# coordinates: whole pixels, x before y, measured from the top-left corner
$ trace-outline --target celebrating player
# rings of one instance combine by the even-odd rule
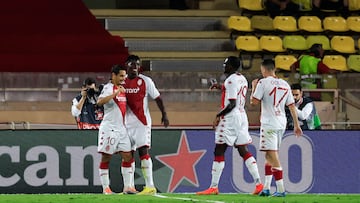
[[[248,118],[244,108],[246,95],[248,87],[248,82],[244,76],[237,72],[240,66],[240,61],[238,57],[232,56],[226,58],[224,64],[224,73],[228,76],[222,86],[222,90],[221,111],[217,114],[213,123],[213,127],[216,129],[215,134],[215,150],[214,154],[215,156],[212,167],[212,178],[210,187],[206,190],[195,193],[199,195],[206,195],[219,194],[218,185],[225,163],[225,152],[228,146],[233,146],[238,150],[239,154],[243,159],[249,171],[256,183],[256,187],[253,194],[257,194],[261,192],[263,188],[263,184],[261,183],[256,160],[248,150],[247,145],[252,142],[251,138],[248,131]]]
[[[275,72],[275,62],[271,59],[265,59],[261,65],[261,72],[264,78],[262,79],[256,79],[252,81],[252,90],[250,103],[253,105],[257,105],[261,102],[261,116],[260,120],[261,124],[260,131],[260,151],[265,151],[265,177],[264,190],[258,195],[263,196],[270,196],[270,186],[273,175],[275,179],[277,190],[272,196],[281,197],[285,197],[285,190],[283,182],[283,171],[280,162],[278,152],[281,142],[282,137],[285,131],[286,126],[285,105],[289,107],[294,123],[294,132],[297,137],[303,134],[299,124],[293,98],[289,84],[285,81],[276,77]]]

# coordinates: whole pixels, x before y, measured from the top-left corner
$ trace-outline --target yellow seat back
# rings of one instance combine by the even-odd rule
[[[292,70],[291,69],[291,65],[295,63],[297,60],[297,58],[295,56],[291,55],[278,55],[276,56],[275,57],[275,66],[276,68],[288,71]]]
[[[298,26],[300,30],[302,30],[310,32],[321,32],[323,31],[322,26],[322,21],[316,16],[300,16],[298,20]]]
[[[283,44],[284,48],[292,50],[307,50],[308,48],[306,43],[306,39],[303,36],[299,35],[285,35],[283,39]]]
[[[348,4],[350,12],[351,11],[359,11],[360,9],[360,1],[358,0],[348,0]]]
[[[313,44],[317,43],[322,44],[323,49],[326,50],[331,50],[331,48],[330,41],[328,37],[324,35],[309,35],[306,39],[307,47],[310,48]]]
[[[235,41],[235,43],[236,49],[241,51],[241,50],[253,52],[261,51],[259,44],[259,41],[257,37],[255,36],[238,36]]]
[[[349,55],[349,57],[347,59],[347,64],[349,69],[352,70],[359,72],[360,72],[360,55]]]
[[[286,51],[283,47],[282,39],[278,36],[267,36],[263,35],[262,37],[261,35],[259,42],[260,40],[260,48],[265,51],[274,52],[282,52]]]
[[[312,9],[312,0],[292,0],[292,2],[297,3],[295,4],[299,5],[300,12],[301,11],[311,11]]]
[[[349,16],[346,21],[347,23],[347,27],[348,25],[349,30],[357,32],[360,32],[360,16]]]
[[[249,18],[245,16],[230,16],[228,19],[227,23],[228,27],[230,30],[243,31],[248,32],[252,31],[251,24],[251,22]]]
[[[252,11],[260,11],[264,10],[263,0],[238,0],[238,4],[240,8]]]
[[[353,38],[349,36],[334,36],[330,41],[332,49],[338,52],[343,53],[348,53],[346,54],[354,53],[356,52],[355,47],[355,43]]]
[[[329,17],[325,17],[323,21],[323,26],[325,30],[327,30],[337,32],[344,32],[349,30],[347,24],[346,20],[342,17],[338,16],[327,16]]]
[[[346,59],[344,56],[340,55],[325,55],[323,59],[323,63],[329,67],[329,68],[341,71],[347,71],[349,70],[347,66]]]
[[[273,20],[273,25],[274,29],[287,32],[294,32],[298,30],[297,26],[297,22],[295,18],[292,16],[276,16]]]
[[[255,16],[252,16],[250,20],[251,20],[251,25],[253,29],[263,30],[267,31],[271,31],[274,30],[273,25],[273,19],[271,17],[267,16],[257,15],[253,15]]]

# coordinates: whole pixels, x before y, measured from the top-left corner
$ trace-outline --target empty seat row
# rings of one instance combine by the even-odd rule
[[[329,67],[336,70],[343,71],[348,71],[352,70],[353,71],[360,72],[360,55],[350,55],[346,58],[345,56],[341,55],[325,55],[323,59],[323,63],[327,65]],[[295,63],[298,59],[293,55],[276,55],[275,58],[275,64],[276,68],[283,70],[290,71],[291,65]]]
[[[357,48],[360,48],[360,39],[357,40],[357,47],[356,49],[355,40],[350,36],[333,36],[330,40],[327,36],[323,35],[311,35],[306,38],[300,35],[287,35],[282,38],[280,36],[270,35],[264,35],[259,38],[255,36],[251,35],[247,35],[243,36],[238,36],[235,41],[235,46],[237,50],[251,52],[267,51],[270,52],[285,52],[304,51],[309,49],[313,44],[317,43],[322,44],[323,49],[327,51],[331,51],[336,52],[343,54],[353,54],[357,52]]]
[[[251,11],[261,11],[265,10],[265,7],[263,3],[263,0],[238,0],[238,4],[241,9],[245,9]],[[307,11],[311,10],[312,6],[312,0],[291,0],[298,4],[302,5],[300,9],[300,10]],[[356,11],[360,10],[360,1],[358,0],[348,0],[348,4],[350,12],[351,11]]]
[[[336,16],[326,17],[322,20],[316,16],[302,16],[297,19],[291,16],[276,16],[273,20],[268,16],[253,16],[249,18],[245,16],[230,16],[227,23],[230,30],[240,32],[249,32],[253,31],[257,29],[262,30],[277,30],[285,32],[295,32],[299,31],[314,32],[322,32],[326,31],[339,32],[348,32],[346,31],[360,32],[360,16],[350,16],[346,19],[340,16]]]

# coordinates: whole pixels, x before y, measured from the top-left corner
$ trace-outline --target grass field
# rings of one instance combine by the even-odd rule
[[[273,197],[262,197],[245,194],[224,194],[209,196],[198,196],[194,194],[181,194],[166,193],[153,196],[125,195],[113,195],[91,194],[0,194],[0,202],[9,203],[55,203],[59,202],[64,203],[68,202],[75,203],[117,203],[126,203],[147,202],[160,203],[165,202],[169,203],[174,202],[196,202],[219,203],[294,203],[343,203],[360,203],[360,194],[288,194],[285,198]]]

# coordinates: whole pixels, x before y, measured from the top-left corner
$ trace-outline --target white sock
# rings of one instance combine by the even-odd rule
[[[283,179],[279,179],[281,180],[277,180],[276,183],[277,192],[281,193],[285,192],[284,186]]]
[[[265,178],[264,189],[266,189],[270,190],[272,179],[273,176],[271,175],[266,175]]]
[[[142,171],[145,181],[145,186],[148,187],[154,187],[153,176],[152,170],[153,166],[152,163],[152,159],[150,158],[146,159],[141,160],[141,165]]]
[[[131,179],[130,187],[135,188],[134,178],[135,174],[136,167],[135,166],[135,161],[131,163],[132,173],[133,171]]]
[[[108,187],[109,187],[110,182],[109,177],[109,169],[99,169],[100,180],[103,188],[103,190]]]
[[[218,184],[223,170],[225,165],[225,162],[223,161],[220,162],[214,161],[212,167],[212,178],[210,187],[218,187]]]
[[[245,165],[246,165],[256,184],[257,184],[261,183],[260,176],[258,170],[258,168],[255,158],[252,156],[250,157],[245,161]]]
[[[133,167],[121,167],[121,171],[123,178],[124,189],[129,189],[127,188],[131,187],[131,182],[132,178],[134,175],[132,168]]]

